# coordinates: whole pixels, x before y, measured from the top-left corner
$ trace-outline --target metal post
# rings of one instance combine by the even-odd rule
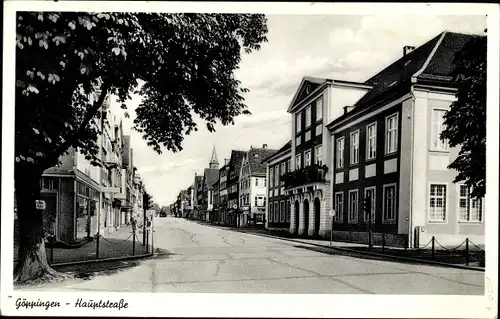
[[[149,253],[149,229],[147,229],[146,232],[146,252]]]
[[[432,247],[431,258],[434,262],[435,252],[435,238],[436,237],[432,236]]]
[[[145,245],[146,237],[146,209],[143,203],[143,243],[142,241],[143,246]]]
[[[333,236],[333,228],[334,216],[332,216],[331,219],[331,229],[330,236],[331,234],[330,239],[330,246],[332,246]]]
[[[135,237],[136,233],[135,235],[135,229],[133,232],[133,255],[135,255],[135,243],[136,239]]]
[[[382,252],[384,252],[385,248],[385,243],[386,245],[385,238],[385,233],[382,233]]]
[[[153,217],[152,224],[151,240],[151,253],[154,254],[154,219]]]
[[[98,233],[96,237],[96,259],[99,259],[99,248],[100,238],[100,234]]]
[[[470,259],[469,258],[469,240],[470,239],[466,238],[466,266],[469,266]]]
[[[369,228],[368,230],[369,234],[368,232],[369,238],[369,248],[371,249],[373,245],[372,240],[372,229],[371,231],[372,225],[372,220],[371,211],[371,207],[369,207],[369,226],[368,224]]]
[[[53,264],[54,248],[55,241],[55,237],[56,236],[52,235],[51,240],[51,252],[50,263]]]

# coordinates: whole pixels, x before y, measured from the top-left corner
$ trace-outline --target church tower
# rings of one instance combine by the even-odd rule
[[[214,146],[210,162],[209,163],[209,168],[216,169],[220,168],[219,167],[219,163],[217,158],[217,154],[216,151],[215,146]]]

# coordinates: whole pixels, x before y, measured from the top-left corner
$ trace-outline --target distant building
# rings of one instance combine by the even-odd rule
[[[240,170],[239,179],[240,190],[239,195],[239,201],[240,209],[238,217],[237,226],[241,227],[250,226],[265,226],[265,212],[267,192],[266,166],[262,161],[277,151],[268,149],[265,143],[262,148],[251,148],[243,158]]]
[[[290,228],[291,206],[291,202],[285,191],[284,182],[279,178],[292,170],[291,163],[291,141],[289,141],[280,149],[263,160],[267,169],[267,193],[268,203],[266,206],[266,228],[273,229],[287,230]]]

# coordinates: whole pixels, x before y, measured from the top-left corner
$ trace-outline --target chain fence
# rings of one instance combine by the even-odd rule
[[[149,254],[153,251],[151,245],[153,238],[151,229],[146,229],[145,236],[145,240],[140,240],[137,232],[132,230],[128,227],[122,227],[111,233],[103,234],[96,234],[93,236],[88,236],[77,242],[56,239],[52,234],[46,234],[46,252],[48,263],[52,265],[95,260],[104,260],[114,258],[124,258]],[[14,257],[14,261],[17,261],[17,251]]]

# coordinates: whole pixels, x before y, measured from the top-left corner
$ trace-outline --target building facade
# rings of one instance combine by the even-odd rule
[[[335,154],[330,163],[333,170],[334,187],[331,193],[336,214],[334,226],[334,236],[365,241],[368,233],[369,214],[372,218],[371,228],[376,242],[384,234],[385,239],[395,244],[416,247],[425,246],[433,236],[443,245],[456,245],[468,238],[477,244],[484,244],[484,206],[481,200],[471,200],[470,191],[465,185],[452,183],[458,172],[448,169],[448,165],[456,158],[460,148],[451,148],[439,136],[444,127],[444,115],[454,100],[456,91],[451,73],[453,56],[473,36],[455,33],[445,32],[410,52],[405,51],[402,57],[367,81],[375,87],[344,113],[328,125]],[[362,213],[359,202],[368,197],[372,203],[371,214]]]
[[[268,204],[266,206],[266,228],[276,230],[290,230],[291,208],[291,201],[287,194],[285,193],[284,182],[280,180],[280,177],[287,173],[291,172],[291,147],[292,143],[290,140],[280,149],[264,160],[267,172],[267,199]]]
[[[227,165],[228,170],[227,181],[227,189],[228,197],[227,202],[228,204],[227,209],[226,224],[237,227],[241,227],[242,223],[242,213],[240,209],[239,202],[239,177],[241,166],[242,161],[244,156],[245,156],[246,152],[237,150],[232,150],[230,159]]]
[[[343,106],[353,104],[366,93],[371,86],[361,83],[309,77],[304,77],[288,109],[292,117],[291,162],[292,172],[284,174],[281,178],[284,183],[285,192],[290,198],[293,216],[290,220],[290,232],[305,236],[325,236],[330,230],[330,221],[328,213],[330,208],[331,180],[331,174],[328,174],[331,154],[330,136],[325,124],[341,114]]]
[[[239,226],[244,227],[248,226],[265,227],[265,210],[267,198],[267,184],[266,167],[263,160],[277,151],[268,149],[265,143],[262,148],[251,148],[245,155],[242,160],[239,177],[239,190],[240,222]]]

